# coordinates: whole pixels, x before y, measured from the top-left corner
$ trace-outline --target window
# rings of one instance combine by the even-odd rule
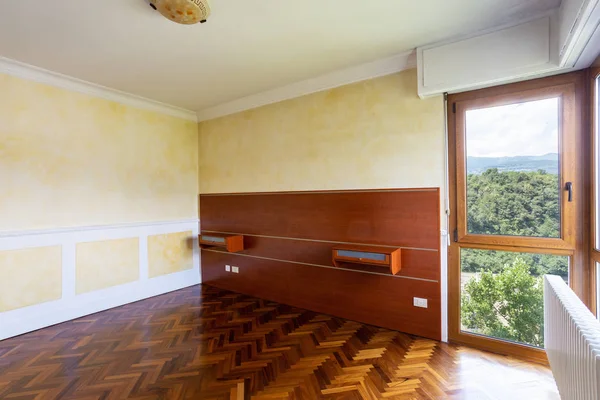
[[[586,277],[582,274],[586,267],[583,225],[585,200],[582,110],[578,106],[583,95],[584,73],[578,72],[448,96],[450,160],[451,223],[454,239],[449,251],[449,340],[505,353],[511,353],[532,358],[543,358],[543,274],[559,275],[581,294]]]

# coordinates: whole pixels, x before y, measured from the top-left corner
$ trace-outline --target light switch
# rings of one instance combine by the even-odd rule
[[[239,273],[239,268],[236,266],[232,266],[232,272],[235,273]]]

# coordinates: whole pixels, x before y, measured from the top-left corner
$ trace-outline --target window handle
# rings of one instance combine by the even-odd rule
[[[573,188],[572,182],[566,182],[565,186],[565,190],[569,191],[568,192],[568,202],[572,202],[573,194]]]

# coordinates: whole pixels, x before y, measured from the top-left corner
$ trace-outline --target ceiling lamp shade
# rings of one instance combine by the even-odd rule
[[[200,22],[205,22],[210,14],[210,7],[207,0],[150,0],[150,5],[167,18],[177,23],[184,24],[194,24]]]

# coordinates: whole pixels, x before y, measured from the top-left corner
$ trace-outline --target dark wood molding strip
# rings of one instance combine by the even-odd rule
[[[285,191],[255,192],[209,193],[200,193],[199,197],[210,196],[241,196],[264,195],[300,194],[318,194],[361,193],[382,193],[405,192],[435,192],[439,190],[438,188],[401,188],[379,189],[370,189],[326,190]]]

